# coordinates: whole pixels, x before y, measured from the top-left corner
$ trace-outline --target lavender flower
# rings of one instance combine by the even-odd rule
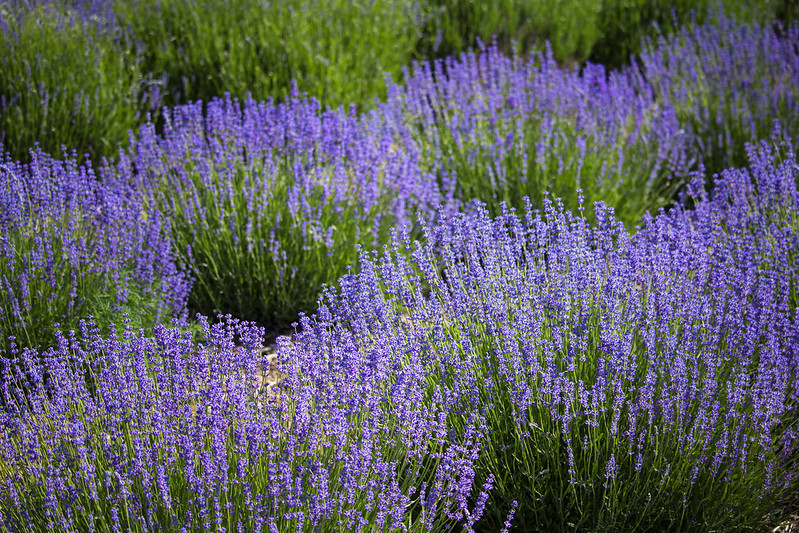
[[[686,150],[689,140],[668,100],[658,102],[649,84],[633,69],[609,72],[599,65],[586,65],[581,72],[563,70],[557,65],[550,49],[526,57],[502,55],[494,45],[456,58],[417,64],[407,71],[405,88],[390,87],[388,103],[394,117],[410,128],[422,151],[421,166],[437,176],[444,198],[454,198],[462,206],[475,198],[486,203],[491,213],[498,214],[502,200],[521,209],[525,195],[540,203],[544,190],[562,196],[569,207],[576,209],[573,192],[580,187],[591,201],[603,200],[616,207],[624,221],[632,225],[645,210],[667,203],[670,191],[677,187],[693,164]]]
[[[794,23],[780,35],[769,25],[743,24],[721,12],[711,14],[709,23],[687,26],[674,35],[648,41],[639,58],[642,72],[659,100],[669,102],[675,109],[683,126],[693,134],[693,151],[713,174],[731,166],[746,165],[745,143],[769,136],[773,120],[778,119],[794,139],[798,133],[796,120],[799,103],[799,27]]]
[[[198,280],[189,300],[192,310],[210,314],[225,311],[263,323],[284,324],[296,318],[298,310],[313,310],[321,284],[334,282],[357,257],[353,243],[359,242],[376,247],[387,241],[389,227],[409,225],[416,210],[432,213],[441,198],[432,178],[420,172],[417,152],[410,142],[403,142],[380,115],[358,116],[351,112],[322,110],[317,100],[297,96],[280,103],[216,99],[207,104],[204,117],[202,104],[180,106],[165,112],[166,126],[164,136],[157,136],[152,125],[144,126],[127,153],[120,153],[120,161],[107,171],[135,187],[146,200],[171,218],[177,250],[186,251],[182,259]]]
[[[99,181],[90,165],[78,165],[75,157],[62,161],[55,160],[36,150],[29,166],[3,159],[0,165],[0,239],[3,260],[0,264],[0,338],[5,347],[10,335],[27,347],[52,339],[52,325],[57,322],[66,327],[76,327],[79,318],[94,314],[103,323],[123,309],[135,310],[138,324],[142,326],[185,316],[185,300],[191,285],[187,277],[176,265],[174,249],[170,240],[168,221],[157,211],[148,210],[129,187]]]
[[[486,530],[501,528],[513,501],[519,502],[514,517],[521,530],[612,527],[664,527],[719,528],[761,523],[772,502],[797,481],[790,465],[794,454],[797,398],[796,249],[796,158],[790,151],[782,164],[765,144],[751,149],[751,167],[724,173],[718,180],[720,193],[698,199],[695,211],[679,208],[646,219],[636,234],[631,236],[607,208],[597,204],[597,224],[592,226],[549,200],[541,213],[528,206],[520,217],[509,209],[492,221],[483,210],[470,220],[461,214],[448,227],[428,227],[422,245],[399,235],[383,257],[363,253],[359,274],[342,279],[340,289],[330,291],[314,320],[303,320],[294,348],[282,352],[297,372],[317,381],[340,375],[342,388],[370,382],[376,368],[391,367],[378,398],[410,371],[437,393],[419,409],[444,409],[449,422],[468,436],[472,427],[458,424],[472,413],[484,413],[488,440],[467,470],[474,471],[475,487],[494,477],[484,516]],[[334,357],[327,344],[349,347],[347,357]]]
[[[81,323],[82,333],[57,334],[57,346],[41,354],[26,348],[18,354],[22,367],[3,365],[2,457],[4,475],[0,481],[0,499],[14,498],[19,506],[0,506],[0,519],[4,528],[34,527],[73,532],[91,516],[96,529],[150,531],[165,528],[195,531],[335,528],[355,531],[400,530],[414,514],[423,517],[411,528],[439,531],[444,525],[480,519],[480,508],[469,504],[474,475],[470,468],[486,438],[477,416],[461,437],[449,433],[443,413],[421,411],[409,401],[426,393],[424,384],[407,381],[396,390],[396,404],[373,394],[382,377],[377,371],[369,381],[336,391],[337,377],[314,383],[305,376],[293,376],[278,396],[266,397],[258,387],[263,330],[228,317],[214,326],[202,320],[205,338],[199,345],[176,329],[157,327],[151,339],[135,333],[128,324],[110,338],[102,338],[91,324]],[[418,491],[421,484],[428,488],[424,496]]]

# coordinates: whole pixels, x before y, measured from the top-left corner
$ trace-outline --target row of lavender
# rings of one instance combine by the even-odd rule
[[[63,143],[96,161],[115,154],[118,142],[126,143],[128,129],[138,127],[149,112],[158,117],[160,108],[223,95],[227,91],[242,100],[250,93],[257,101],[272,96],[282,99],[290,94],[292,82],[334,108],[340,104],[371,107],[376,96],[385,97],[384,74],[398,80],[402,67],[416,57],[431,58],[459,54],[480,37],[487,41],[494,34],[503,50],[517,48],[526,52],[550,39],[556,59],[574,64],[593,56],[592,61],[610,65],[628,64],[630,54],[641,49],[641,36],[657,31],[671,34],[684,23],[712,19],[711,9],[720,9],[763,24],[794,19],[797,12],[792,0],[648,0],[641,6],[642,0],[571,0],[566,4],[549,0],[504,0],[487,4],[466,0],[283,0],[274,3],[249,0],[135,0],[4,0],[0,4],[0,140],[15,159],[27,160],[29,146],[38,141],[44,150],[56,154]]]
[[[487,203],[490,213],[498,214],[502,200],[519,208],[526,196],[538,206],[544,190],[564,199],[568,208],[576,209],[575,189],[582,188],[589,201],[605,200],[629,228],[637,224],[643,212],[671,203],[676,189],[699,161],[713,162],[715,171],[740,161],[744,140],[766,135],[776,117],[790,133],[797,131],[799,76],[799,31],[795,27],[781,37],[770,30],[733,24],[724,18],[720,24],[684,32],[644,53],[639,67],[613,73],[591,64],[581,73],[561,71],[547,52],[507,59],[492,48],[444,62],[416,65],[407,74],[407,87],[390,86],[388,101],[363,117],[344,110],[322,110],[313,99],[293,98],[281,103],[222,99],[166,111],[167,129],[162,137],[145,125],[119,160],[95,171],[39,154],[29,167],[6,159],[0,168],[4,260],[0,272],[2,338],[12,335],[33,345],[48,338],[53,321],[72,329],[80,316],[96,315],[100,324],[123,308],[146,320],[183,314],[183,305],[210,316],[222,311],[265,324],[289,324],[300,310],[313,310],[321,285],[334,282],[356,258],[353,242],[375,247],[386,243],[389,229],[412,224],[417,212],[434,224],[440,204],[448,214],[467,209],[473,198]]]
[[[179,330],[158,327],[151,338],[126,327],[105,338],[88,323],[77,333],[57,336],[58,346],[42,354],[29,348],[15,351],[23,367],[4,371],[1,447],[2,469],[0,518],[6,530],[95,531],[499,531],[750,530],[776,519],[775,505],[799,487],[799,319],[798,315],[799,169],[794,152],[776,136],[777,150],[768,143],[752,148],[750,169],[725,171],[708,197],[701,175],[691,181],[696,207],[647,216],[637,233],[630,234],[608,206],[596,204],[596,225],[548,200],[541,211],[528,207],[492,218],[485,210],[455,215],[448,226],[423,226],[421,240],[396,231],[383,255],[362,251],[357,273],[342,278],[338,288],[328,290],[315,318],[304,317],[293,342],[281,337],[278,350],[286,376],[277,397],[258,389],[263,330],[230,318],[214,326],[204,325],[205,342],[199,346]]]

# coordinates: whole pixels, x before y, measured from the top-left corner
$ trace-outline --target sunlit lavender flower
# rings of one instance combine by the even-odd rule
[[[57,321],[66,327],[76,328],[78,319],[91,314],[101,321],[109,320],[122,309],[135,309],[141,327],[185,315],[185,302],[191,283],[177,265],[168,222],[162,214],[143,205],[141,199],[127,185],[99,180],[90,165],[79,165],[74,157],[60,162],[36,150],[30,164],[25,165],[5,159],[0,164],[0,294],[0,345],[5,345],[7,336],[13,335],[26,347],[52,338],[52,327]]]

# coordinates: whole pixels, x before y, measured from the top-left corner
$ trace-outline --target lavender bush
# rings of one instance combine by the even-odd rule
[[[794,150],[795,142],[776,120],[768,141],[746,146],[747,156],[752,163],[748,169],[730,169],[725,171],[709,193],[703,179],[699,178],[692,182],[686,192],[693,207],[690,211],[691,224],[701,228],[707,241],[718,228],[723,228],[725,235],[726,259],[730,265],[759,265],[758,269],[773,270],[786,283],[781,286],[790,308],[782,310],[788,314],[795,312],[799,298],[797,255],[799,248],[799,197],[796,190],[799,185],[799,171]]]
[[[769,25],[743,24],[721,13],[714,13],[707,24],[685,27],[674,35],[649,41],[639,58],[643,73],[659,101],[668,101],[675,109],[683,126],[692,132],[695,151],[709,170],[716,173],[726,168],[746,164],[745,143],[768,136],[773,120],[780,119],[784,127],[795,139],[799,131],[799,27],[795,21],[780,34]]]
[[[128,310],[138,326],[151,326],[157,322],[185,315],[185,301],[190,285],[187,276],[177,268],[167,220],[157,211],[145,209],[140,198],[127,186],[99,181],[90,165],[78,165],[75,154],[64,160],[56,160],[35,149],[29,165],[10,161],[7,157],[0,161],[0,294],[0,345],[5,353],[11,335],[16,338],[16,343],[29,347],[52,342],[53,326],[56,322],[67,328],[76,328],[79,318],[92,314],[102,325],[121,310]]]
[[[408,72],[408,86],[389,86],[389,99],[370,113],[329,109],[295,91],[283,103],[219,99],[165,110],[163,135],[148,123],[117,160],[105,162],[97,174],[73,155],[60,162],[34,149],[30,164],[0,161],[0,340],[0,528],[66,531],[246,531],[749,530],[774,523],[776,505],[799,494],[799,261],[799,178],[792,117],[775,128],[774,115],[791,111],[797,27],[782,37],[727,21],[731,43],[758,51],[744,59],[711,47],[708,27],[685,33],[642,56],[642,68],[611,72],[589,64],[579,73],[560,70],[549,52],[507,59],[490,46],[456,60],[417,65]],[[296,335],[278,341],[283,382],[265,389],[264,330],[228,316],[213,326],[200,316],[203,336],[157,324],[191,308],[278,324],[313,306],[321,292],[317,313],[300,318]],[[737,161],[739,144],[749,165],[713,175],[716,165]],[[682,203],[655,212],[683,184]],[[767,143],[742,144],[769,126],[773,132]],[[699,90],[682,84],[691,75],[700,80]]]
[[[222,324],[204,325],[204,340],[199,346],[177,329],[156,328],[155,336],[148,339],[126,327],[105,340],[84,323],[80,334],[58,335],[58,346],[41,355],[27,348],[18,354],[25,371],[3,370],[2,454],[0,519],[5,529],[29,528],[52,531],[273,531],[327,529],[354,531],[417,531],[454,523],[468,514],[477,519],[481,510],[467,505],[473,473],[460,469],[477,453],[472,438],[447,435],[446,418],[442,412],[414,413],[415,418],[403,420],[365,387],[343,389],[339,396],[322,397],[316,387],[298,387],[278,397],[268,397],[257,389],[259,368],[265,361],[257,357],[264,331],[228,317]],[[417,498],[424,502],[421,513],[405,513]],[[422,428],[417,427],[420,415],[429,421]],[[351,403],[356,392],[366,403]]]
[[[358,273],[341,278],[313,317],[302,317],[294,340],[280,339],[278,350],[285,378],[276,396],[259,389],[263,331],[229,318],[214,326],[204,325],[205,339],[198,345],[177,329],[157,328],[152,339],[122,327],[106,340],[85,324],[80,334],[58,335],[56,347],[44,353],[19,349],[22,368],[3,367],[0,514],[5,528],[31,527],[52,530],[422,531],[573,530],[741,530],[764,525],[775,502],[797,487],[799,343],[795,293],[796,218],[797,159],[786,143],[778,151],[765,144],[750,149],[751,166],[718,177],[719,193],[703,196],[700,176],[693,180],[697,209],[678,208],[645,219],[635,236],[628,233],[609,207],[596,206],[597,224],[568,213],[560,202],[544,201],[544,210],[505,211],[493,220],[484,209],[428,228],[419,242],[398,231],[383,254],[363,251]]]
[[[634,529],[733,530],[762,526],[776,499],[797,487],[797,358],[796,273],[797,227],[795,218],[797,167],[793,153],[781,164],[763,147],[752,151],[751,169],[728,172],[718,180],[733,191],[702,200],[694,213],[679,209],[647,219],[636,236],[630,236],[609,209],[598,208],[598,224],[592,227],[550,202],[542,214],[528,208],[522,218],[508,211],[492,222],[483,211],[471,222],[459,216],[450,232],[432,228],[423,246],[402,239],[380,260],[364,254],[359,275],[344,279],[340,290],[330,292],[315,321],[305,319],[295,347],[280,352],[300,376],[307,373],[309,381],[329,381],[331,373],[351,388],[365,382],[392,406],[407,383],[422,381],[429,387],[420,409],[445,409],[454,427],[469,414],[481,417],[487,439],[475,463],[475,486],[492,479],[482,528],[496,532],[511,511],[519,530],[630,530]],[[444,243],[441,258],[431,242]]]
[[[672,113],[662,110],[641,88],[646,84],[626,73],[607,80],[603,69],[589,69],[582,75],[563,73],[549,56],[533,55],[528,62],[504,58],[493,48],[450,65],[451,77],[433,81],[429,63],[409,79],[408,89],[392,88],[389,100],[368,114],[325,109],[314,99],[295,95],[281,103],[214,99],[204,109],[200,103],[164,110],[165,134],[157,136],[152,125],[144,126],[111,172],[130,183],[172,220],[176,245],[197,280],[189,301],[192,311],[210,315],[226,313],[265,324],[290,323],[299,311],[313,310],[321,284],[334,282],[356,258],[354,243],[377,249],[388,241],[388,228],[410,226],[417,211],[428,222],[436,221],[438,203],[449,213],[466,208],[474,197],[498,208],[503,199],[520,205],[524,195],[539,197],[546,188],[563,194],[582,184],[593,195],[625,209],[628,224],[647,209],[669,201],[670,192],[690,166],[684,148],[687,142]],[[428,106],[428,96],[441,94],[439,101]]]
[[[96,161],[102,156],[110,156],[118,150],[118,144],[127,140],[127,130],[137,127],[147,118],[147,114],[161,106],[161,82],[142,70],[140,56],[128,41],[124,31],[115,25],[109,13],[110,4],[92,0],[72,6],[60,1],[44,2],[13,1],[0,4],[0,143],[18,160],[29,160],[29,149],[37,142],[45,152],[55,154],[65,145],[82,155],[88,152]]]
[[[358,242],[374,247],[387,241],[390,226],[409,224],[409,215],[419,208],[431,213],[440,198],[433,179],[421,173],[413,145],[400,143],[386,122],[375,116],[358,117],[353,112],[322,110],[317,100],[295,96],[281,103],[247,101],[242,104],[231,98],[211,100],[203,116],[201,103],[178,107],[165,114],[167,124],[163,136],[156,135],[152,126],[145,126],[112,171],[120,179],[132,184],[153,205],[170,218],[176,246],[197,280],[189,300],[190,308],[205,314],[228,313],[265,324],[287,324],[296,318],[298,310],[313,310],[322,284],[334,282],[357,257],[354,244]]]
[[[561,70],[550,51],[533,53],[529,57],[503,56],[494,45],[456,58],[416,65],[406,75],[407,87],[389,90],[389,105],[402,110],[395,113],[418,141],[423,155],[420,165],[437,176],[443,194],[454,197],[462,206],[475,198],[486,203],[491,214],[499,214],[502,201],[520,208],[525,196],[539,203],[545,190],[562,197],[569,208],[576,209],[575,189],[582,188],[589,200],[602,200],[614,206],[619,217],[632,227],[647,210],[669,203],[672,195],[692,166],[686,150],[689,140],[668,101],[657,102],[649,85],[634,71],[607,72],[602,66],[587,64],[581,72]]]

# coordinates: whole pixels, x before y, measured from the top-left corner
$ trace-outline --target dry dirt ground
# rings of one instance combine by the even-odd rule
[[[781,524],[773,529],[772,533],[799,533],[799,514],[794,514]]]

